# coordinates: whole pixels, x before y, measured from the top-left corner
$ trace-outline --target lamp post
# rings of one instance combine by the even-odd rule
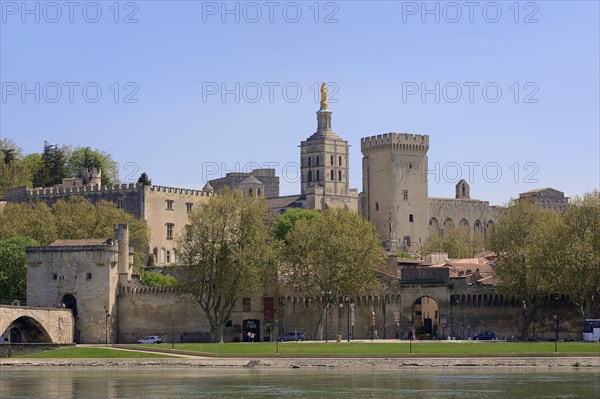
[[[326,289],[322,291],[322,294],[326,297],[325,310],[325,341],[327,344],[328,340],[328,313],[330,298],[331,294],[331,290]]]
[[[172,349],[174,349],[175,338],[174,331],[174,317],[172,317],[172,327],[171,325],[172,329]]]
[[[412,354],[412,344],[414,325],[414,316],[415,315],[411,314],[410,319],[410,325],[411,329],[409,337],[409,354]]]
[[[345,297],[345,301],[347,305],[347,341],[350,342],[350,320],[351,304],[349,296]]]
[[[554,294],[553,298],[555,303],[555,312],[554,316],[555,324],[555,339],[554,352],[557,353],[557,346],[559,330],[558,306],[559,296],[558,294]]]
[[[105,346],[108,346],[108,321],[110,317],[110,315],[108,311],[107,305],[104,305],[105,315]]]

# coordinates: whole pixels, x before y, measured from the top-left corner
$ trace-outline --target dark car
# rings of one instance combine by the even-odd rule
[[[305,339],[305,335],[303,332],[297,331],[290,331],[292,332],[287,332],[282,335],[278,336],[278,341],[282,342],[285,341],[304,341]]]
[[[487,331],[486,332],[482,332],[475,335],[473,337],[474,340],[496,340],[496,336],[493,332]]]

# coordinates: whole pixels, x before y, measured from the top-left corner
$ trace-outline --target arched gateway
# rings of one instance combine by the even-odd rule
[[[416,299],[413,305],[413,313],[414,317],[413,322],[413,333],[415,338],[424,337],[428,334],[434,337],[438,335],[439,327],[439,307],[437,302],[434,298],[427,296],[423,296]]]

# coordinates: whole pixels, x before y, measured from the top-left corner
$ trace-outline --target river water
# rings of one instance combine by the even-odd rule
[[[591,370],[576,369],[551,372],[536,369],[502,370],[483,369],[465,370],[431,370],[359,371],[299,369],[177,369],[95,369],[91,370],[71,369],[12,369],[0,368],[0,395],[1,399],[18,398],[68,399],[73,398],[141,398],[145,399],[164,398],[362,398],[406,398],[417,399],[449,398],[528,399],[569,398],[593,399],[600,398],[600,375],[597,369]]]

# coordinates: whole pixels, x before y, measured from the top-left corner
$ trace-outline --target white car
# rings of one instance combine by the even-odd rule
[[[137,341],[138,344],[158,344],[162,343],[162,339],[158,336],[147,336],[142,339]]]

